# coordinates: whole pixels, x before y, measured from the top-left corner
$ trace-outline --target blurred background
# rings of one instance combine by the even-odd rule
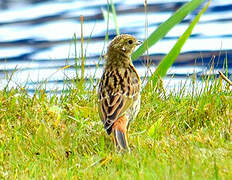
[[[53,91],[60,92],[65,89],[64,81],[75,79],[80,70],[75,68],[75,52],[79,59],[81,52],[80,40],[81,30],[80,16],[83,15],[84,19],[83,31],[85,40],[84,45],[84,52],[86,56],[86,61],[85,78],[95,82],[101,75],[104,61],[101,55],[106,52],[108,42],[105,41],[105,35],[108,28],[110,41],[116,35],[114,21],[110,18],[108,27],[103,15],[108,9],[107,0],[0,0],[0,88],[9,87],[23,87],[32,93],[39,87],[44,86],[48,92]],[[213,61],[215,69],[214,73],[223,68],[226,58],[230,77],[232,70],[232,0],[213,0],[208,10],[201,18],[199,23],[195,28],[190,38],[184,46],[181,52],[173,67],[169,70],[168,75],[164,82],[168,88],[174,88],[179,87],[190,77],[195,73],[200,80],[203,75],[207,74]],[[180,7],[187,1],[181,0],[148,0],[148,11],[146,16],[144,10],[144,0],[114,0],[117,16],[118,25],[120,29],[120,33],[128,33],[133,35],[143,41],[146,37],[145,22],[147,21],[147,27],[148,35],[156,29],[160,24],[166,20]],[[197,9],[178,25],[173,28],[166,36],[149,50],[149,58],[152,65],[148,69],[146,59],[146,54],[138,59],[134,63],[141,77],[145,77],[148,72],[153,72],[156,66],[164,56],[172,47],[188,26],[199,10]],[[77,40],[75,51],[74,34],[76,34]],[[71,67],[64,69],[61,68],[67,65],[71,65]]]

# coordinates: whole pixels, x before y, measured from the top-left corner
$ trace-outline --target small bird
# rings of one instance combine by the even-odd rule
[[[112,132],[113,134],[116,147],[119,151],[130,150],[127,139],[128,139],[128,132],[130,121],[136,117],[139,111],[140,107],[140,97],[141,81],[139,76],[133,64],[132,65],[131,55],[136,46],[140,45],[142,42],[137,40],[134,36],[127,34],[122,34],[115,37],[111,42],[108,48],[107,53],[105,57],[106,62],[104,67],[104,71],[99,84],[98,93],[98,97],[99,101],[98,105],[99,109],[99,114],[102,121],[105,129],[109,136]]]

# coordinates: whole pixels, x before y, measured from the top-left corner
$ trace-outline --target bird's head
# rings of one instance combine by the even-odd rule
[[[124,54],[128,56],[128,55],[130,56],[135,48],[137,46],[141,44],[142,42],[143,41],[138,41],[134,36],[127,34],[122,34],[117,36],[111,41],[111,42],[108,48],[108,53],[112,52],[111,51]]]

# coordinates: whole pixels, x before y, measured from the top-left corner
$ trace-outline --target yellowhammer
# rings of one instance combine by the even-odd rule
[[[127,34],[122,34],[115,37],[111,42],[108,48],[107,54],[105,58],[106,62],[103,75],[102,75],[98,90],[99,106],[99,115],[109,136],[113,131],[115,145],[120,151],[125,150],[129,150],[127,138],[128,134],[127,134],[130,122],[130,121],[136,117],[139,111],[140,107],[140,95],[141,81],[135,68],[132,63],[131,55],[136,46],[140,45],[141,41],[136,40],[134,36]]]

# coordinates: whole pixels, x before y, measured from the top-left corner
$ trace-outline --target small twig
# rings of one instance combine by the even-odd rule
[[[102,166],[106,164],[108,162],[112,160],[112,156],[110,153],[107,157],[103,158],[102,159],[97,161],[93,163],[89,166],[85,169],[87,169],[98,165]]]
[[[129,135],[132,136],[142,134],[146,132],[146,130],[145,130],[131,134]]]
[[[219,73],[222,78],[223,79],[228,83],[230,83],[228,84],[232,86],[232,83],[220,70]]]

